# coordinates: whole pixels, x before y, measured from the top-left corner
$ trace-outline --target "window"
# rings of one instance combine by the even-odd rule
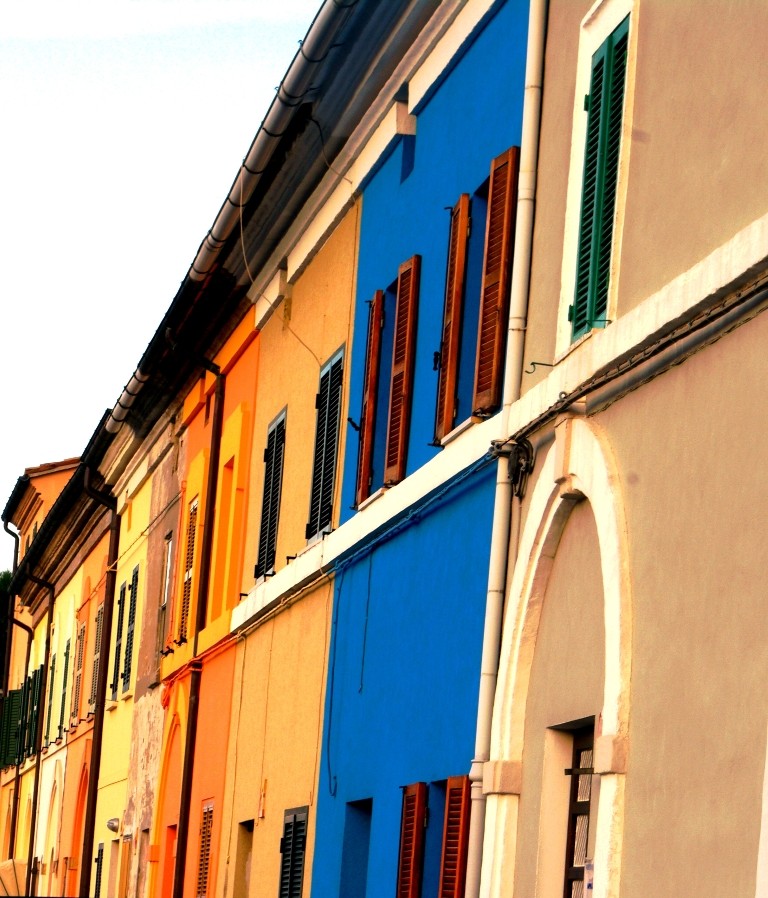
[[[54,653],[51,658],[49,673],[46,722],[45,737],[45,744],[49,746],[50,741],[51,722],[53,706],[53,695],[55,679],[56,659],[56,654]]]
[[[280,869],[279,898],[301,898],[306,841],[308,812],[308,806],[288,810],[285,812],[283,834],[280,843],[281,862]]]
[[[104,608],[103,604],[98,607],[95,622],[95,634],[93,659],[91,688],[89,698],[89,711],[93,712],[95,709],[97,694],[97,686],[99,674],[101,646],[103,625]]]
[[[161,596],[158,608],[156,642],[157,664],[164,651],[166,643],[167,614],[168,602],[171,595],[173,551],[173,533],[169,532],[165,537]]]
[[[573,340],[595,327],[605,325],[608,308],[608,293],[613,235],[628,49],[629,16],[609,36],[592,57],[590,87],[585,102],[587,117],[574,303],[569,309]]]
[[[63,737],[64,729],[65,711],[68,681],[69,662],[71,647],[71,640],[67,639],[64,656],[64,665],[62,681],[61,703],[58,730],[58,738],[60,741]]]
[[[573,731],[573,752],[572,767],[564,771],[570,778],[568,814],[566,845],[564,898],[584,898],[584,869],[588,854],[588,846],[593,765],[593,741],[594,724],[589,725]]]
[[[396,893],[399,898],[422,898],[422,887],[428,895],[437,894],[438,898],[463,898],[465,885],[469,829],[470,793],[468,776],[463,775],[430,784],[416,783],[404,787]]]
[[[134,634],[136,617],[139,571],[139,566],[135,566],[132,572],[131,580],[129,588],[129,605],[125,645],[125,652],[122,677],[122,692],[127,692],[130,686],[132,667],[132,660],[134,640]]]
[[[285,444],[286,414],[284,410],[269,426],[264,456],[265,470],[259,544],[257,559],[254,575],[258,578],[272,572],[275,565],[277,532],[282,482]]]
[[[187,641],[192,592],[193,568],[194,563],[198,508],[198,499],[194,498],[189,505],[186,539],[186,546],[185,567],[182,596],[177,644],[181,645]]]
[[[347,803],[346,808],[341,867],[341,877],[339,894],[340,898],[365,898],[367,889],[368,865],[373,803],[370,798],[358,801]]]
[[[200,844],[198,862],[197,882],[195,894],[196,898],[206,898],[209,894],[209,882],[213,820],[213,803],[209,801],[203,804],[202,811],[202,819],[200,833]]]
[[[97,851],[97,855],[94,860],[95,866],[95,875],[94,898],[100,898],[103,873],[104,843],[99,843]]]
[[[75,672],[72,704],[70,713],[71,719],[75,725],[79,722],[80,704],[80,698],[82,683],[83,660],[85,645],[86,626],[85,622],[81,622],[78,627],[75,656]]]
[[[412,402],[421,257],[415,255],[400,265],[396,282],[385,291],[377,291],[370,306],[360,430],[356,500],[358,506],[380,485],[395,485],[405,477]],[[388,409],[386,420],[380,413],[386,401]]]
[[[343,374],[343,353],[340,349],[323,368],[320,374],[320,388],[316,398],[317,416],[309,518],[306,528],[306,538],[310,539],[319,533],[326,532],[330,527],[332,520],[335,474],[337,455]]]
[[[22,688],[9,691],[3,703],[2,722],[0,729],[0,767],[9,767],[16,763],[18,734],[21,723],[22,713]]]
[[[112,701],[116,701],[118,696],[118,685],[120,678],[120,668],[122,652],[122,641],[124,625],[127,584],[122,583],[119,590],[117,622],[115,641],[115,650],[113,666],[113,674],[110,686],[111,696]]]

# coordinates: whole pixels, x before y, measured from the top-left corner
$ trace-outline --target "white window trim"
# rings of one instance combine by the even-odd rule
[[[616,318],[619,275],[617,261],[620,257],[625,208],[627,177],[631,142],[636,58],[638,0],[597,0],[582,21],[580,28],[579,46],[573,110],[572,138],[566,204],[559,307],[558,311],[555,356],[561,359],[567,352],[571,343],[572,326],[568,318],[568,308],[574,301],[578,245],[587,115],[584,109],[584,97],[589,93],[593,55],[622,21],[630,14],[629,40],[619,165],[607,310],[607,318],[612,321]]]

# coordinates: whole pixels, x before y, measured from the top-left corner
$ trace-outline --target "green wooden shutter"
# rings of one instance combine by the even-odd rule
[[[628,44],[629,16],[607,39],[593,56],[590,89],[586,102],[588,111],[575,295],[570,315],[574,340],[595,326],[603,326],[606,322],[608,293],[625,85]]]
[[[115,641],[115,649],[112,680],[110,684],[111,700],[116,701],[118,696],[118,686],[120,678],[120,669],[122,654],[122,643],[126,602],[127,584],[123,583],[120,587],[117,608],[118,606],[117,623]]]
[[[65,713],[67,690],[68,682],[69,662],[71,647],[71,640],[68,639],[65,646],[64,663],[61,697],[61,704],[59,716],[58,735],[59,740],[63,738],[64,729]]]
[[[470,802],[470,785],[468,776],[456,776],[448,779],[446,787],[446,799],[441,863],[438,898],[463,898],[465,888],[469,830]]]
[[[17,749],[16,751],[18,731],[20,724],[22,708],[22,689],[16,689],[9,692],[3,704],[3,712],[2,727],[0,731],[0,766],[7,767],[16,763]]]
[[[385,458],[384,483],[390,485],[398,483],[406,476],[407,448],[409,434],[415,361],[417,318],[421,259],[420,255],[415,255],[399,266],[396,294],[396,303],[391,380]]]
[[[28,724],[28,720],[31,704],[31,678],[27,677],[22,684],[21,693],[21,708],[16,730],[14,742],[15,746],[15,751],[14,755],[16,764],[23,763],[26,753],[26,737]]]
[[[133,569],[129,590],[129,605],[125,645],[125,653],[122,677],[122,691],[125,692],[129,689],[131,680],[135,625],[137,609],[138,581],[139,577],[139,565]]]
[[[263,576],[274,569],[276,554],[276,540],[278,524],[285,449],[286,416],[284,412],[269,426],[264,456],[265,470],[258,555],[255,571],[255,577]]]
[[[56,657],[55,652],[51,658],[48,687],[47,706],[45,737],[45,745],[50,744],[50,740],[51,722],[53,706],[53,695],[55,679]]]
[[[397,898],[420,898],[422,881],[425,827],[426,823],[427,793],[426,783],[420,782],[403,787],[403,794],[400,843],[396,894]]]
[[[343,373],[343,355],[339,352],[326,366],[321,373],[320,382],[320,389],[316,399],[317,417],[309,518],[306,529],[307,539],[327,530],[332,520],[335,473],[337,454]]]
[[[103,603],[98,608],[95,621],[95,636],[93,657],[91,686],[89,698],[89,709],[92,713],[95,710],[100,663],[102,635],[103,627],[104,608]]]
[[[500,406],[507,331],[511,272],[514,243],[514,231],[519,169],[519,147],[512,147],[492,161],[490,179],[479,317],[477,352],[472,409],[475,414],[487,415]]]
[[[457,380],[467,258],[467,247],[469,232],[469,215],[470,199],[469,194],[462,194],[451,212],[442,335],[439,357],[439,368],[435,431],[435,442],[439,443],[445,435],[453,429],[456,415],[457,395]]]
[[[74,672],[75,670],[72,703],[70,711],[70,718],[76,725],[80,720],[80,699],[82,683],[83,658],[84,654],[86,627],[84,622],[79,624],[78,629],[76,646]]]
[[[382,332],[384,317],[384,292],[377,289],[369,306],[369,314],[364,375],[363,394],[360,423],[356,492],[356,506],[368,498],[371,492],[373,472],[373,457],[375,428],[377,412],[377,397],[380,369]]]
[[[304,807],[285,811],[283,835],[280,844],[281,859],[280,870],[279,898],[301,898],[302,890],[304,863],[306,851],[306,842],[308,811],[308,807]]]

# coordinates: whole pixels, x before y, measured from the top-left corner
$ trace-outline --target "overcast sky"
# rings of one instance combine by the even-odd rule
[[[50,0],[4,3],[0,16],[0,333],[2,344],[0,386],[0,510],[24,468],[80,455],[105,409],[113,407],[185,275],[201,241],[216,216],[279,83],[322,2],[319,0]],[[13,541],[0,529],[0,570],[11,566]]]

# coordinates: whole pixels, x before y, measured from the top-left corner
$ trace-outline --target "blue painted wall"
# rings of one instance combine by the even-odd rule
[[[359,831],[369,834],[367,896],[393,896],[398,853],[402,794],[399,787],[418,781],[434,782],[468,772],[473,753],[495,472],[495,463],[485,462],[400,530],[337,574],[330,651],[314,852],[312,895],[329,896],[347,895],[341,887],[343,844],[346,856],[364,856],[363,847],[347,848],[354,840],[344,822],[357,820],[347,807],[350,802],[372,801],[368,830],[363,823]],[[442,829],[440,789],[432,793],[431,870],[436,884]]]
[[[431,821],[427,831],[423,898],[435,898],[442,838],[443,780],[468,772],[473,754],[496,465],[480,459],[475,466],[442,489],[425,508],[398,524],[373,546],[363,545],[339,566],[336,578],[314,840],[312,895],[328,898],[392,898],[395,891],[403,786],[418,781],[430,784]],[[356,417],[360,407],[369,301],[377,289],[386,290],[396,278],[399,265],[416,253],[422,256],[416,368],[407,468],[410,474],[440,450],[432,446],[437,380],[432,358],[440,343],[450,208],[463,192],[473,194],[488,177],[492,159],[520,140],[528,12],[526,0],[508,0],[486,23],[418,113],[416,139],[398,143],[366,185],[363,198],[354,337],[351,355],[351,416]],[[350,430],[342,486],[342,519],[353,515],[357,438]]]
[[[356,420],[360,413],[369,302],[377,289],[386,289],[396,280],[399,265],[415,254],[422,255],[414,392],[406,472],[412,473],[440,450],[432,446],[438,376],[433,369],[433,353],[440,348],[449,225],[449,211],[463,192],[471,194],[488,178],[491,160],[512,145],[520,145],[527,31],[527,1],[508,0],[480,33],[422,109],[418,110],[413,167],[403,180],[404,146],[402,140],[367,184],[363,195],[354,332],[351,357],[350,414]],[[358,441],[357,434],[350,428],[343,471],[341,521],[353,515]],[[391,343],[382,353],[384,369],[390,366]],[[378,404],[380,418],[387,418],[387,400]],[[381,463],[372,489],[381,485]]]

